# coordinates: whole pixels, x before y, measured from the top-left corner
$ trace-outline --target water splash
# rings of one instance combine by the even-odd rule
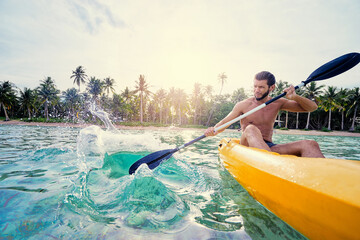
[[[143,156],[130,153],[117,153],[112,155],[105,155],[103,167],[97,169],[93,169],[80,177],[75,188],[66,198],[66,202],[71,210],[82,215],[86,215],[95,221],[100,222],[104,222],[121,227],[125,226],[135,228],[150,229],[158,231],[161,229],[168,231],[170,229],[179,227],[178,223],[182,221],[189,211],[188,205],[174,192],[160,180],[156,176],[153,171],[149,170],[146,165],[142,165],[134,175],[128,175],[129,166]]]
[[[163,172],[158,176],[145,165],[142,165],[134,175],[130,176],[128,172],[129,168],[133,163],[149,153],[162,147],[169,147],[151,134],[147,133],[134,134],[130,135],[116,129],[112,124],[107,113],[99,109],[93,103],[90,108],[91,113],[101,119],[107,127],[105,131],[97,126],[92,126],[82,129],[78,135],[77,146],[79,174],[70,193],[66,195],[65,203],[71,211],[83,215],[89,216],[93,221],[102,222],[120,227],[150,229],[158,231],[162,229],[168,231],[179,227],[179,222],[183,222],[189,211],[189,205],[176,193],[184,182],[190,183],[191,180],[179,175],[179,182],[176,182],[173,172],[183,173],[182,168],[172,169]],[[170,187],[175,185],[175,193]]]
[[[112,123],[109,117],[109,114],[101,109],[101,108],[97,106],[95,102],[91,102],[89,106],[89,111],[94,115],[98,117],[105,125],[107,129],[107,130],[115,132],[117,132],[117,130],[113,124]]]

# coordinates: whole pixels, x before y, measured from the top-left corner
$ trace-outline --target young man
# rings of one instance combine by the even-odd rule
[[[247,146],[266,150],[276,152],[280,154],[287,154],[305,157],[324,157],[317,142],[313,140],[304,140],[283,144],[276,144],[272,143],[273,128],[278,112],[282,110],[293,112],[311,112],[317,109],[317,104],[309,99],[300,96],[296,94],[294,86],[291,86],[283,91],[286,92],[286,98],[282,98],[277,100],[258,111],[244,118],[240,121],[242,130],[241,140],[241,144]],[[247,112],[271,99],[269,95],[275,88],[275,79],[274,75],[267,71],[263,71],[255,75],[254,84],[254,97],[252,97],[237,103],[229,114],[222,120],[213,127],[208,128],[205,132],[205,136],[212,136],[216,135],[220,132],[224,131],[224,129],[217,132],[214,132],[215,127],[219,126]]]

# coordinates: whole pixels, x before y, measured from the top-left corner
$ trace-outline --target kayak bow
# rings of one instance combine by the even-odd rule
[[[360,161],[322,158],[305,158],[287,155],[282,155],[264,150],[246,147],[239,144],[239,139],[222,139],[219,146],[219,154],[224,166],[228,171],[249,193],[253,197],[269,210],[310,239],[360,239]]]

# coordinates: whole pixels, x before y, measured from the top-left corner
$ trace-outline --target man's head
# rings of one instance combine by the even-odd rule
[[[275,79],[274,75],[267,71],[263,71],[261,72],[260,72],[255,75],[254,84],[254,95],[257,101],[260,101],[267,97],[270,92],[274,90],[275,86],[276,79]]]
[[[267,71],[263,71],[261,72],[260,72],[255,75],[255,79],[258,80],[267,80],[267,84],[269,87],[275,84],[276,80],[274,75],[271,73]]]

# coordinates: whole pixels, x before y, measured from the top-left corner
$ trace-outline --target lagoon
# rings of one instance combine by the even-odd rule
[[[202,130],[136,130],[107,130],[94,126],[81,129],[77,128],[0,125],[0,236],[5,238],[24,239],[209,239],[304,239],[304,237],[270,212],[251,197],[223,167],[218,157],[217,145],[222,137],[239,137],[240,133],[233,131],[200,141],[177,153],[170,159],[152,171],[143,166],[133,175],[127,175],[128,167],[135,161],[148,153],[181,145],[201,135]],[[319,142],[320,146],[326,157],[360,160],[360,138],[351,137],[289,135],[280,135],[274,134],[274,143],[283,143],[303,139],[313,139]]]

